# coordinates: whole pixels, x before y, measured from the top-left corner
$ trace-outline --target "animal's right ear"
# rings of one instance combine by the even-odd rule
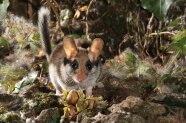
[[[100,55],[103,48],[104,42],[101,38],[95,38],[92,42],[91,46],[89,50],[89,55],[90,59],[94,61],[97,60]]]
[[[67,59],[72,59],[76,57],[78,51],[75,43],[73,39],[68,37],[65,37],[63,40],[63,46]]]

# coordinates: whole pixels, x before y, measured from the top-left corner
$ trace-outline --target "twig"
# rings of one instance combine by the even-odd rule
[[[148,23],[147,28],[148,30],[152,30],[151,25],[152,22],[154,18],[154,14],[153,13]]]
[[[85,32],[87,36],[88,34],[89,27],[88,24],[88,18],[89,10],[94,1],[97,1],[95,0],[91,0],[88,6],[86,13],[86,20],[85,18],[86,22],[85,25],[86,23],[86,32]]]
[[[175,34],[171,32],[155,32],[148,35],[148,37],[150,37],[160,35],[166,34],[174,36]]]
[[[120,55],[121,53],[121,48],[122,44],[123,44],[129,40],[130,39],[130,35],[128,34],[129,33],[125,34],[122,41],[119,45],[119,50],[118,51]]]
[[[173,72],[172,71],[178,56],[179,56],[179,52],[177,53],[176,54],[171,56],[168,61],[164,66],[162,70],[161,69],[161,73],[165,74],[169,74]]]
[[[61,26],[60,21],[60,14],[57,12],[60,12],[61,9],[57,2],[54,0],[50,1],[47,1],[43,4],[48,4],[46,5],[50,6],[50,9],[51,7],[55,15],[57,20],[56,27],[56,28],[52,36],[51,40],[54,41],[55,41],[55,39],[57,36],[58,32],[62,32],[63,33],[61,29],[61,28],[60,24]]]

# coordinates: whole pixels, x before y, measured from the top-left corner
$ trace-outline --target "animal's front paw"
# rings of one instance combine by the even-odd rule
[[[57,90],[56,89],[56,94],[54,95],[58,96],[62,96],[62,95],[61,91]]]
[[[99,88],[104,88],[104,84],[100,82],[95,85]]]
[[[92,88],[94,87],[91,86],[87,88],[86,89],[86,95],[88,96],[92,96]]]

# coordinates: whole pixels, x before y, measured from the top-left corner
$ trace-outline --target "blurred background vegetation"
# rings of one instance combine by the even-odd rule
[[[143,58],[149,57],[154,59],[155,62],[165,63],[170,55],[167,48],[171,45],[172,48],[176,48],[176,50],[183,51],[184,47],[184,41],[179,42],[184,38],[185,20],[185,0],[156,0],[158,1],[150,0],[129,0],[125,1],[111,0],[71,0],[73,1],[65,0],[61,1],[55,0],[50,1],[46,0],[40,0],[36,1],[30,0],[1,0],[1,22],[6,15],[6,10],[14,14],[25,18],[37,25],[37,12],[40,7],[44,5],[50,8],[52,12],[53,22],[59,22],[60,27],[55,23],[52,25],[57,28],[53,29],[55,33],[53,38],[55,41],[58,37],[62,37],[65,35],[71,35],[75,38],[81,37],[87,41],[95,37],[100,37],[104,39],[106,45],[105,50],[105,58],[111,58],[116,55],[117,55],[128,47],[129,47],[137,53]]]
[[[50,25],[51,37],[51,41],[55,44],[62,40],[63,36],[70,36],[76,39],[87,47],[93,38],[98,37],[102,38],[105,43],[104,51],[102,55],[103,57],[103,61],[110,59],[110,63],[118,69],[120,68],[124,68],[123,65],[128,67],[127,73],[134,73],[138,75],[148,70],[144,64],[144,61],[151,64],[150,68],[156,71],[156,82],[159,76],[165,77],[164,74],[172,74],[175,70],[179,71],[178,66],[182,66],[183,76],[185,76],[185,72],[186,38],[186,0],[129,0],[125,1],[115,0],[57,0],[40,0],[36,1],[30,0],[0,0],[0,7],[1,14],[0,19],[0,51],[1,49],[0,56],[1,60],[0,69],[1,73],[0,76],[3,81],[11,81],[5,78],[13,78],[16,80],[26,75],[33,66],[39,66],[37,65],[32,65],[32,56],[40,56],[41,48],[39,34],[37,28],[37,12],[41,6],[47,6],[51,11],[52,19]],[[15,76],[11,73],[19,68],[20,72]],[[42,62],[44,67],[39,69],[47,70],[47,64]],[[16,56],[25,56],[23,57],[13,58],[10,54],[14,54]],[[11,63],[14,59],[17,63]],[[147,74],[154,76],[151,72]],[[29,48],[31,52],[27,52]]]

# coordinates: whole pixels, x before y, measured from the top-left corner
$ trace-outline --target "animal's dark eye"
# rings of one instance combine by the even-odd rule
[[[74,70],[78,68],[78,62],[75,60],[71,62],[71,66]]]
[[[86,65],[86,69],[90,71],[92,69],[93,65],[90,60],[88,61],[87,61]]]

